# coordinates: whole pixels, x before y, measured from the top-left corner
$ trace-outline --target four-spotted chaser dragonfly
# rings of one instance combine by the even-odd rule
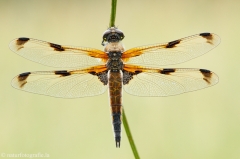
[[[61,45],[30,38],[18,38],[12,41],[9,46],[12,51],[30,60],[49,66],[67,68],[77,68],[75,69],[52,71],[26,72],[18,75],[12,81],[12,86],[18,89],[34,93],[63,98],[74,98],[92,96],[98,95],[103,93],[109,88],[110,103],[112,114],[112,120],[115,137],[116,147],[120,147],[121,133],[122,92],[123,89],[130,94],[138,96],[170,96],[205,88],[214,85],[218,82],[218,76],[211,71],[205,69],[183,68],[160,68],[160,66],[181,63],[197,57],[207,52],[215,47],[220,43],[220,39],[216,34],[210,33],[203,33],[194,35],[169,42],[143,46],[133,48],[125,51],[121,42],[124,37],[124,33],[115,27],[111,27],[104,32],[102,44],[105,46],[104,51],[83,47],[76,47]]]

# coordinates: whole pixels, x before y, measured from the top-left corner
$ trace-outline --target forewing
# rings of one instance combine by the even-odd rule
[[[205,53],[216,47],[220,42],[220,38],[218,35],[211,33],[201,33],[173,41],[170,42],[151,45],[144,46],[133,48],[124,52],[122,56],[124,62],[128,64],[140,64],[146,66],[157,66],[175,64],[184,62],[200,56]]]
[[[14,52],[26,58],[35,62],[41,63],[41,64],[54,67],[69,68],[77,67],[80,68],[88,67],[98,65],[102,65],[106,62],[107,58],[107,54],[102,51],[95,49],[88,48],[82,47],[76,47],[60,45],[35,39],[27,38],[17,38],[19,39],[14,39],[9,45],[10,49]]]
[[[174,68],[160,69],[156,69],[144,67],[135,66],[131,65],[126,65],[123,72],[124,84],[124,89],[127,93],[138,96],[170,96],[193,91],[209,87],[215,85],[218,81],[218,76],[211,71],[203,69],[194,69],[180,68],[176,69]]]
[[[29,72],[23,73],[15,77],[12,81],[12,87],[25,91],[45,95],[56,97],[67,98],[76,98],[80,97],[93,96],[101,94],[105,92],[107,88],[107,83],[103,81],[105,81],[107,77],[107,70],[105,66],[99,66],[80,70],[74,70],[66,71],[68,70],[55,71]]]

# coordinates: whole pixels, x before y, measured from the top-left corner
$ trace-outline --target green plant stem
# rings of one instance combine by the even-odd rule
[[[135,159],[140,159],[138,152],[136,147],[132,136],[131,133],[127,120],[125,113],[124,108],[122,108],[122,115],[123,123],[125,130],[126,133],[131,147],[134,155]]]
[[[112,0],[111,11],[110,20],[109,27],[115,27],[115,22],[116,12],[117,0]]]

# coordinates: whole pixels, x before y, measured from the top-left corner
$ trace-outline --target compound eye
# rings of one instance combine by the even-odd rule
[[[121,40],[125,38],[123,37],[125,37],[123,33],[119,34],[119,35],[121,39]]]
[[[122,31],[118,29],[115,30],[116,32],[120,37],[122,40],[124,37],[124,35]]]
[[[103,34],[103,39],[106,39],[107,37],[111,32],[110,30],[106,30]]]

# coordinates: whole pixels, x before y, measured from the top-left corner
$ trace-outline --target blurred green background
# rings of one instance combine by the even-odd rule
[[[234,0],[199,0],[195,1],[189,0],[141,0],[118,0],[116,24],[125,34],[124,42],[126,49],[136,46],[175,40],[179,38],[203,32],[213,32],[221,36],[221,44],[216,48],[205,55],[185,63],[168,67],[205,68],[213,71],[218,74],[220,81],[216,86],[201,90],[176,96],[166,97],[137,97],[124,93],[123,101],[127,117],[141,158],[164,159],[240,159],[240,104],[239,85],[240,73],[239,67],[240,57],[239,31],[240,25],[240,1]],[[27,60],[11,52],[8,45],[11,40],[18,37],[30,37],[60,44],[83,46],[104,49],[101,45],[102,33],[108,28],[111,0],[67,0],[63,1],[55,0],[32,1],[28,0],[0,0],[0,7],[0,61],[1,70],[0,109],[0,154],[6,153],[48,153],[52,159],[75,159],[79,158],[92,159],[98,158],[103,159],[120,159],[124,158],[131,159],[133,155],[124,130],[122,134],[121,149],[115,148],[111,122],[108,94],[92,97],[77,99],[62,99],[22,92],[11,87],[10,82],[15,75],[26,71],[57,70]]]

